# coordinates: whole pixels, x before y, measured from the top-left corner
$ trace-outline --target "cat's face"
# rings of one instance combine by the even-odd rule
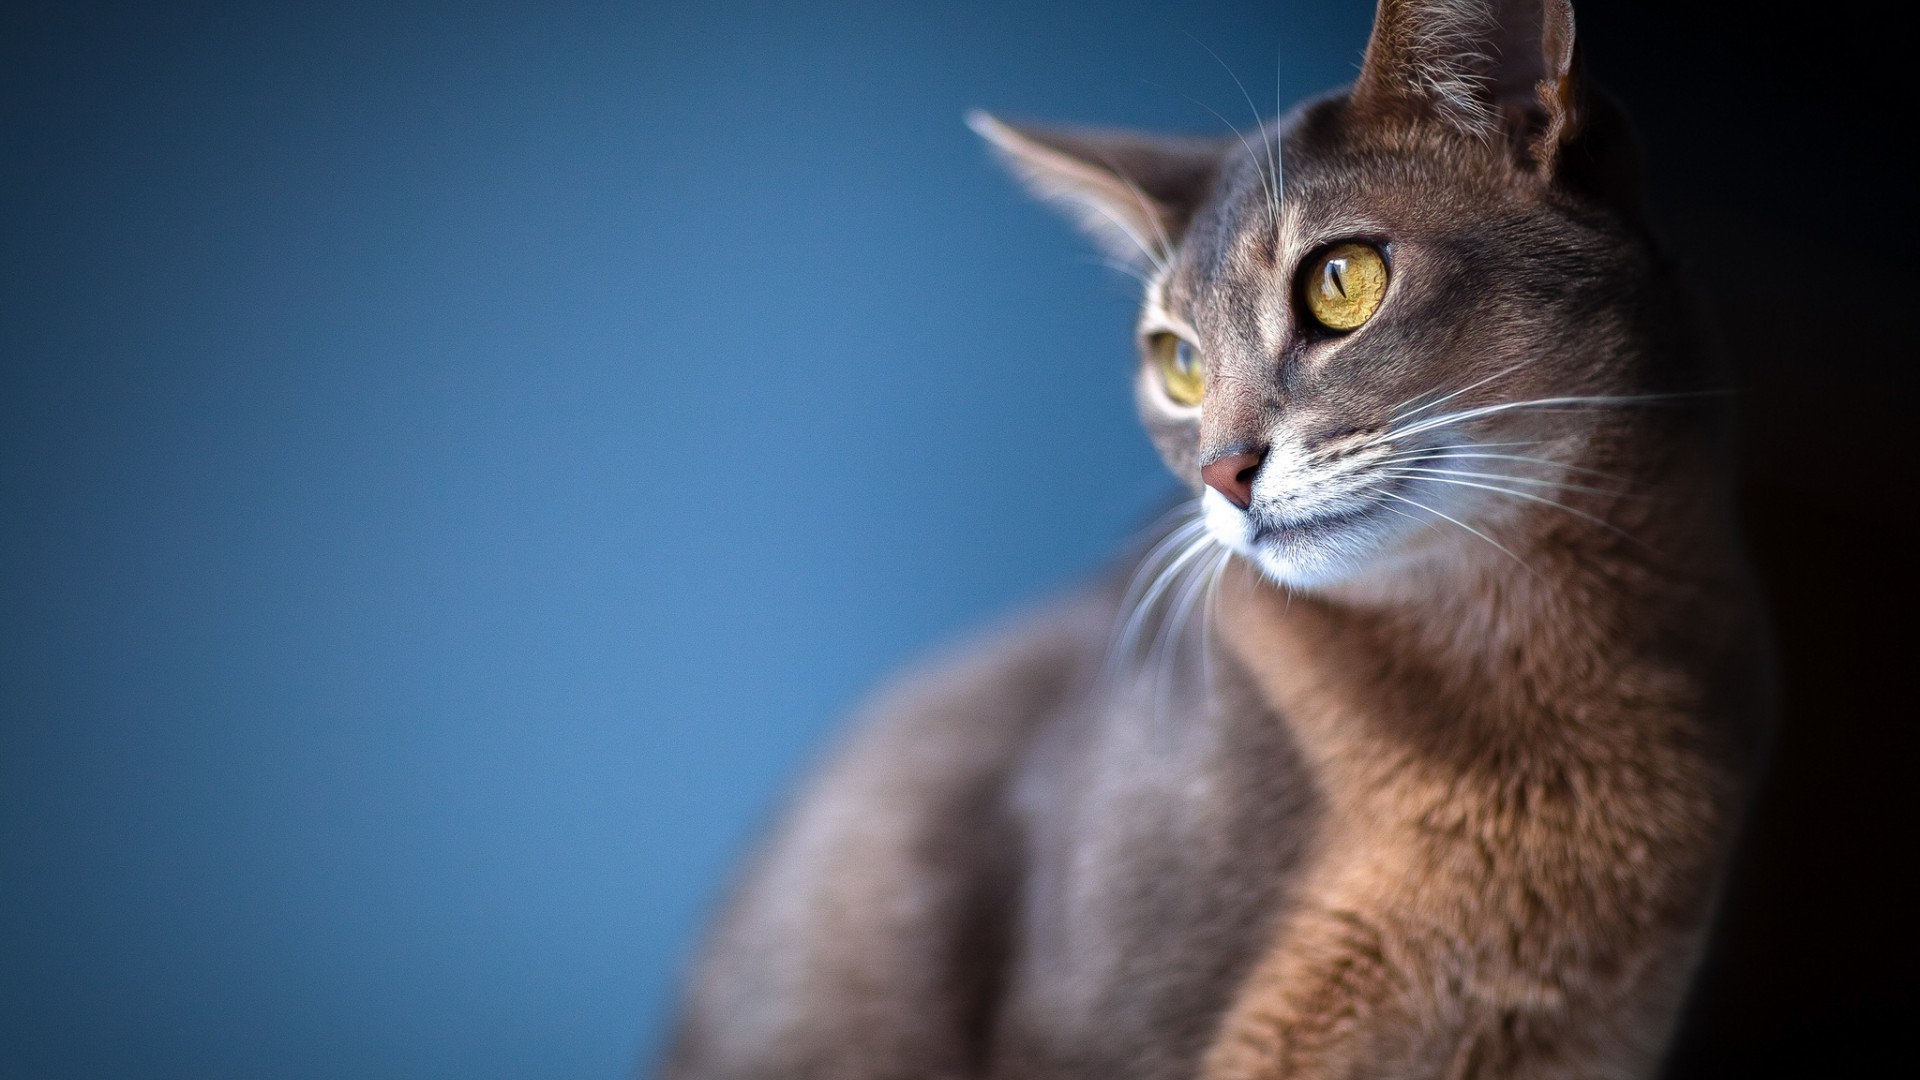
[[[1276,133],[1285,169],[1276,221],[1265,173],[1244,157],[1227,157],[1217,188],[1145,291],[1136,395],[1143,420],[1172,470],[1201,494],[1214,539],[1258,561],[1274,579],[1306,587],[1341,580],[1438,537],[1468,539],[1432,528],[1449,517],[1492,534],[1501,513],[1527,501],[1470,484],[1524,492],[1565,478],[1542,475],[1521,458],[1575,463],[1592,417],[1578,409],[1496,408],[1504,403],[1628,394],[1633,372],[1614,370],[1595,348],[1622,339],[1620,304],[1638,292],[1639,248],[1601,223],[1582,222],[1565,201],[1510,167],[1496,149],[1437,136],[1386,142],[1340,123],[1347,104],[1338,99],[1311,106]]]
[[[1435,47],[1414,23],[1440,6],[1388,1],[1355,89],[1303,106],[1249,143],[1154,145],[1138,138],[1015,131],[986,120],[982,128],[1044,192],[1094,207],[1096,232],[1132,246],[1146,276],[1135,392],[1144,423],[1170,468],[1201,497],[1208,533],[1287,585],[1317,587],[1420,564],[1482,543],[1497,551],[1506,517],[1544,499],[1560,504],[1583,488],[1593,445],[1608,438],[1607,402],[1643,389],[1632,338],[1651,274],[1650,252],[1610,168],[1594,165],[1595,154],[1618,154],[1618,134],[1574,96],[1570,10],[1550,1],[1531,29],[1533,62],[1522,72],[1502,74],[1495,23],[1481,27],[1490,40],[1452,45],[1468,55],[1405,52]],[[1435,98],[1435,64],[1489,96],[1482,102]],[[1498,99],[1503,80],[1517,86],[1518,102]],[[1468,0],[1449,6],[1494,16]]]

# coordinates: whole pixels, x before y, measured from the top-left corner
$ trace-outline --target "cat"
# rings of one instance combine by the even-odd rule
[[[914,674],[873,704],[850,741],[801,794],[726,911],[695,973],[664,1070],[669,1078],[1623,1078],[1655,1075],[1706,938],[1732,836],[1761,762],[1773,706],[1767,637],[1731,514],[1726,374],[1642,208],[1634,143],[1620,108],[1584,75],[1566,0],[1382,0],[1355,84],[1298,106],[1248,138],[1178,138],[1020,126],[975,114],[972,125],[1033,189],[1065,206],[1145,279],[1135,393],[1142,421],[1172,472],[1192,493],[1122,572]]]

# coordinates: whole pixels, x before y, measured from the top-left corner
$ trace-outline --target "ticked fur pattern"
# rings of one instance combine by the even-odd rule
[[[1021,178],[1068,210],[1145,281],[1136,401],[1147,432],[1188,494],[1115,575],[926,666],[881,696],[785,815],[736,891],[694,975],[664,1075],[672,1079],[1558,1080],[1654,1077],[1708,934],[1727,853],[1761,758],[1773,702],[1765,633],[1730,511],[1726,377],[1645,220],[1625,118],[1582,74],[1565,0],[1382,0],[1359,79],[1240,138],[1167,138],[971,121]],[[1336,333],[1316,324],[1303,303],[1303,267],[1343,242],[1370,245],[1390,267],[1385,298],[1365,325]],[[1152,344],[1166,333],[1205,356],[1205,398],[1184,406],[1167,393]],[[1251,462],[1234,488],[1201,472],[1223,460]]]

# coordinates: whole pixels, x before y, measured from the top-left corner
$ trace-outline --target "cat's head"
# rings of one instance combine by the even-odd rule
[[[1110,251],[1136,265],[1148,281],[1139,323],[1138,403],[1146,426],[1172,471],[1201,495],[1212,537],[1257,561],[1274,580],[1311,588],[1423,562],[1502,535],[1556,503],[1577,514],[1595,468],[1623,438],[1617,405],[1665,387],[1653,361],[1671,287],[1641,222],[1631,141],[1615,108],[1583,79],[1566,0],[1382,0],[1359,79],[1347,90],[1305,103],[1248,138],[1190,139],[1012,126],[976,113],[971,123],[1036,190],[1065,204]]]

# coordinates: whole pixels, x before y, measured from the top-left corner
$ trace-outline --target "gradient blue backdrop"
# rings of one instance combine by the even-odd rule
[[[704,914],[777,798],[870,684],[911,656],[1088,574],[1169,487],[1130,415],[1130,286],[1002,177],[959,121],[964,109],[1212,132],[1249,109],[1209,46],[1271,112],[1276,58],[1288,99],[1350,79],[1372,5],[1340,3],[730,5],[52,4],[0,16],[0,611],[0,1075],[12,1078],[620,1077],[650,1055]]]

